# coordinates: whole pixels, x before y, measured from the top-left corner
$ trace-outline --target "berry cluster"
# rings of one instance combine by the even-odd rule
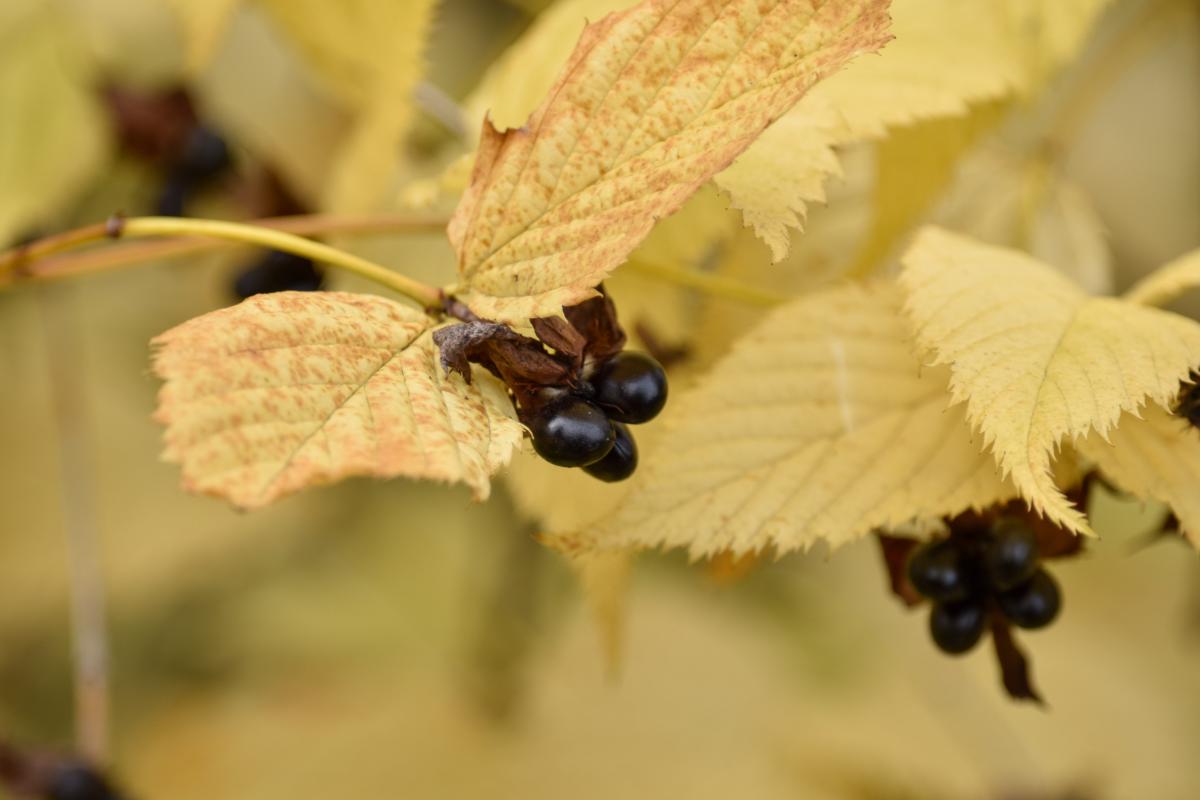
[[[579,385],[568,390],[555,390],[559,394],[532,413],[526,422],[532,434],[534,448],[541,457],[553,464],[565,467],[582,467],[589,475],[608,482],[622,481],[632,475],[637,465],[637,446],[627,425],[645,423],[657,416],[665,405],[667,394],[667,382],[664,370],[653,358],[638,352],[622,351],[586,371]]]
[[[907,576],[913,588],[934,603],[930,618],[930,634],[939,648],[949,654],[965,653],[979,642],[987,625],[989,613],[996,610],[1016,626],[1028,629],[1043,628],[1056,617],[1061,607],[1061,595],[1056,581],[1041,567],[1037,535],[1026,523],[1015,518],[1001,516],[983,536],[955,536],[923,545],[914,550],[907,564]]]

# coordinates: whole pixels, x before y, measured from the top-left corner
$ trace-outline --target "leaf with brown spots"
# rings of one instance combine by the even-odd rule
[[[558,81],[525,127],[502,133],[486,121],[471,182],[451,222],[448,234],[459,258],[460,296],[481,316],[506,321],[549,315],[594,295],[594,287],[629,255],[660,218],[675,212],[708,178],[727,166],[814,84],[860,54],[876,50],[887,41],[887,0],[648,0],[627,11],[613,14],[587,28]]]
[[[164,459],[181,464],[185,489],[219,497],[243,508],[256,508],[307,487],[332,483],[349,476],[404,477],[466,483],[480,501],[489,495],[489,476],[507,463],[523,434],[502,387],[480,369],[469,386],[458,374],[444,374],[431,334],[432,321],[422,312],[381,297],[357,294],[289,292],[257,296],[239,305],[195,318],[155,338],[154,370],[164,380],[156,418],[167,426]]]

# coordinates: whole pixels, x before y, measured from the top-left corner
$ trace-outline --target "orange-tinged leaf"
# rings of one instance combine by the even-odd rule
[[[859,54],[876,50],[887,41],[887,0],[831,0],[817,5],[808,0],[651,0],[589,26],[555,86],[524,128],[501,133],[486,121],[472,180],[448,229],[459,260],[460,296],[480,315],[509,320],[549,314],[592,295],[594,286],[625,259],[659,219],[676,211],[699,186],[726,166],[817,82]]]
[[[167,425],[165,459],[182,464],[185,489],[225,498],[240,507],[254,508],[306,487],[331,483],[348,476],[407,477],[466,483],[480,500],[489,494],[489,476],[506,463],[523,435],[502,388],[483,373],[469,386],[458,375],[444,375],[431,335],[432,321],[422,312],[381,297],[344,293],[284,293],[257,296],[239,305],[193,319],[155,338],[154,370],[166,381],[160,392],[157,419]]]

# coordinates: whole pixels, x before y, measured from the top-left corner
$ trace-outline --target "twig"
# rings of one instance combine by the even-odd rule
[[[787,295],[746,284],[731,279],[664,264],[635,259],[626,263],[623,268],[642,273],[665,281],[697,290],[714,296],[751,305],[770,307],[779,305],[790,299]]]
[[[95,509],[87,412],[79,372],[84,359],[79,351],[79,331],[72,312],[70,295],[65,288],[43,292],[41,307],[48,353],[53,410],[58,432],[63,510],[69,571],[76,716],[77,748],[91,763],[105,764],[109,748],[109,700],[108,655],[105,593]]]
[[[121,268],[172,257],[191,255],[230,246],[231,241],[191,236],[163,240],[122,243],[66,255],[55,254],[109,237],[108,223],[99,223],[52,236],[13,249],[0,255],[0,287],[19,282],[53,280]],[[448,222],[443,214],[388,214],[353,216],[318,214],[261,219],[246,224],[301,236],[440,232]]]

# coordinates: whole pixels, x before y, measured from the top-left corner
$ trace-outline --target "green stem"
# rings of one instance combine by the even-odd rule
[[[789,300],[789,296],[743,283],[730,279],[664,264],[635,259],[625,263],[624,268],[672,283],[690,288],[718,297],[746,304],[767,307],[777,306]]]

